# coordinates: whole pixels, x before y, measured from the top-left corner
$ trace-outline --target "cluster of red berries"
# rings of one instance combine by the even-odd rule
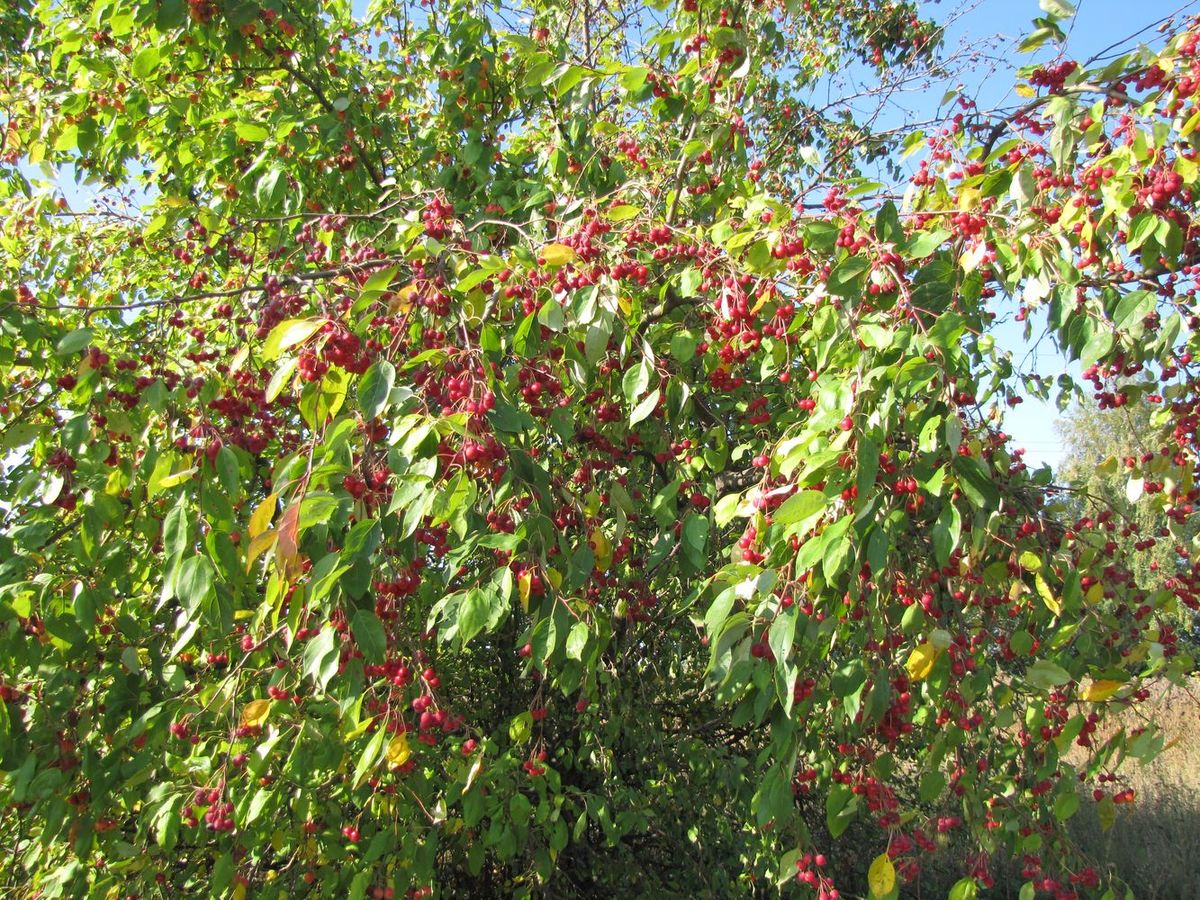
[[[1030,76],[1030,83],[1036,87],[1046,87],[1053,93],[1060,92],[1063,88],[1066,79],[1078,69],[1078,63],[1073,60],[1062,60],[1057,63],[1041,66],[1034,70]]]

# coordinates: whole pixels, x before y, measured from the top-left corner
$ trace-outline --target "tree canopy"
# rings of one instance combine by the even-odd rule
[[[954,843],[958,899],[990,886],[997,861],[1015,860],[1028,896],[1076,897],[1125,888],[1071,847],[1064,824],[1087,802],[1109,822],[1130,796],[1121,765],[1153,757],[1165,740],[1155,727],[1101,728],[1194,664],[1170,623],[1197,604],[1196,503],[1200,25],[1174,20],[1150,46],[1020,68],[1017,107],[983,111],[965,97],[934,127],[889,130],[824,89],[832,71],[854,71],[882,99],[941,63],[941,30],[914,4],[897,0],[475,3],[470,0],[374,0],[362,16],[335,0],[28,0],[2,10],[0,363],[0,796],[4,886],[38,896],[766,896],[900,896]],[[1023,393],[1054,394],[1103,408],[1144,407],[1146,451],[1121,463],[1127,496],[1164,524],[1135,545],[1115,541],[1112,511],[1076,518],[1046,469],[1030,472],[1003,431],[1003,409]],[[1007,309],[1079,367],[1081,377],[1042,378],[995,331]],[[1062,42],[1072,10],[1064,0],[1043,0],[1024,51]],[[39,166],[89,184],[85,205],[37,186]],[[1167,547],[1175,567],[1159,584],[1135,578],[1137,555]]]

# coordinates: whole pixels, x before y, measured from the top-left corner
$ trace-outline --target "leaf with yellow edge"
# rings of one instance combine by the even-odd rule
[[[524,570],[518,577],[518,591],[521,607],[523,612],[528,613],[529,607],[529,600],[531,591],[532,573],[528,570]]]
[[[483,757],[481,752],[476,758],[468,773],[463,790],[464,795],[470,788],[475,779],[482,770],[483,766]]]
[[[1124,685],[1120,681],[1105,679],[1092,681],[1088,686],[1080,691],[1079,696],[1082,701],[1099,702],[1109,699]]]
[[[927,640],[912,651],[906,663],[906,669],[913,680],[918,681],[924,680],[931,673],[938,656],[937,648]]]
[[[887,896],[896,888],[896,874],[894,866],[888,855],[884,853],[875,858],[868,870],[868,884],[873,897],[880,898]]]
[[[1089,587],[1086,593],[1085,598],[1088,603],[1093,605],[1100,602],[1103,598],[1104,594],[1103,586],[1098,582]]]
[[[539,255],[544,260],[546,265],[557,267],[573,262],[577,259],[577,253],[572,247],[559,243],[552,243],[543,247]]]
[[[1060,616],[1062,612],[1061,602],[1054,595],[1046,579],[1039,572],[1035,576],[1035,585],[1038,593],[1046,606],[1056,616]]]
[[[278,536],[277,531],[271,530],[262,533],[254,538],[251,542],[247,550],[246,569],[248,573],[258,558],[265,552],[273,546]]]
[[[402,732],[395,735],[390,741],[386,750],[386,756],[389,766],[398,768],[403,766],[411,757],[411,752],[406,734]]]
[[[310,319],[289,319],[279,323],[269,334],[264,343],[261,354],[266,360],[272,360],[279,356],[284,350],[303,343],[313,336],[328,320],[324,318],[314,318]]]
[[[596,527],[591,534],[590,543],[594,553],[595,567],[601,571],[607,571],[611,564],[612,558],[612,545],[609,539],[600,528]]]
[[[271,700],[259,699],[250,702],[243,707],[241,718],[241,724],[244,726],[261,726],[268,716],[272,705]]]
[[[252,539],[257,537],[265,531],[270,524],[276,507],[277,499],[277,494],[272,493],[261,502],[252,513],[249,524],[249,535]]]

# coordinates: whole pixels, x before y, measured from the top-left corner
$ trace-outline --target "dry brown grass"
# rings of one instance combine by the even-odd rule
[[[1139,709],[1139,715],[1116,724],[1135,728],[1146,715],[1162,729],[1168,747],[1151,763],[1142,765],[1132,760],[1122,767],[1122,787],[1132,787],[1137,793],[1137,802],[1119,807],[1118,819],[1110,830],[1104,832],[1090,795],[1083,797],[1079,813],[1070,821],[1071,832],[1081,849],[1102,869],[1123,880],[1138,898],[1157,898],[1177,900],[1200,900],[1200,677],[1181,687],[1161,687]]]

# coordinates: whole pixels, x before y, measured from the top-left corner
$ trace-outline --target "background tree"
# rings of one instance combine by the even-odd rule
[[[1187,561],[1176,552],[1178,537],[1191,541],[1195,535],[1194,522],[1186,529],[1172,532],[1170,520],[1162,503],[1139,503],[1144,486],[1124,473],[1159,456],[1162,448],[1151,443],[1159,434],[1152,404],[1136,404],[1103,411],[1084,405],[1073,406],[1056,426],[1064,442],[1066,454],[1055,476],[1071,490],[1065,498],[1067,514],[1072,518],[1103,519],[1113,541],[1119,546],[1122,564],[1145,593],[1170,592],[1178,575],[1187,573]],[[1196,613],[1182,606],[1173,624],[1189,640],[1196,641]],[[1136,384],[1127,384],[1124,390],[1135,393],[1144,390]],[[1157,390],[1152,384],[1146,390]]]
[[[343,3],[278,0],[65,0],[5,17],[0,420],[5,461],[0,558],[0,736],[7,884],[42,895],[608,895],[899,894],[952,832],[971,845],[955,896],[989,885],[994,855],[1017,859],[1029,892],[1071,896],[1108,887],[1064,836],[1084,784],[1104,811],[1129,799],[1119,768],[1162,747],[1155,727],[1098,735],[1103,716],[1143,701],[1151,678],[1182,676],[1192,665],[1161,623],[1175,603],[1196,607],[1196,563],[1151,598],[1120,571],[1104,523],[1064,523],[1006,444],[999,411],[1026,372],[995,339],[993,303],[1008,298],[1076,360],[1105,407],[1138,402],[1121,380],[1141,373],[1162,383],[1164,453],[1132,465],[1190,562],[1196,449],[1195,201],[1200,32],[1181,20],[1151,49],[1022,69],[1019,108],[984,112],[966,102],[929,133],[885,134],[825,91],[831,69],[871,73],[877,103],[935,62],[939,31],[911,3],[574,3],[374,2],[360,20]],[[35,187],[29,171],[70,165],[96,194],[85,209]],[[1046,0],[1026,48],[1062,40],[1066,3]],[[862,173],[896,169],[901,152],[920,154],[911,176],[882,186]]]

